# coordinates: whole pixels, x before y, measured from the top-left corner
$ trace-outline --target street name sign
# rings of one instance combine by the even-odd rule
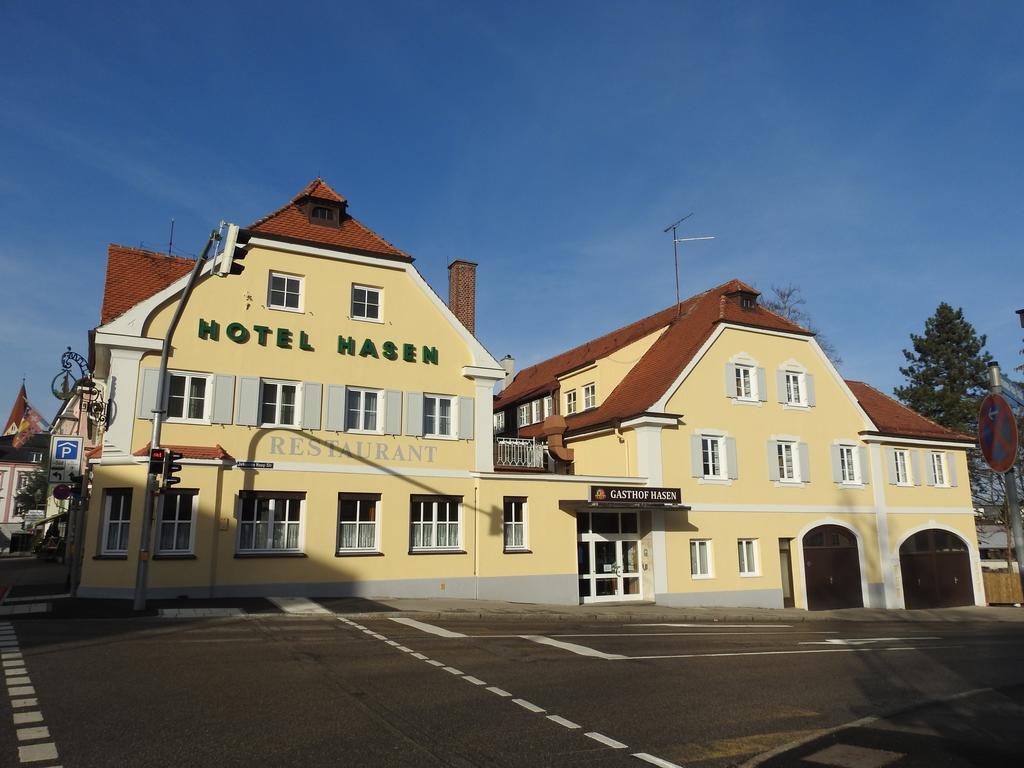
[[[989,394],[983,400],[980,407],[978,426],[979,443],[985,460],[992,470],[999,473],[1005,473],[1013,467],[1017,456],[1019,438],[1016,420],[1010,406],[1002,396],[995,394]]]

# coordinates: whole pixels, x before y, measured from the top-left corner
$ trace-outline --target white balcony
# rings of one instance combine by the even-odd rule
[[[547,461],[546,445],[531,438],[516,438],[496,437],[495,441],[494,462],[495,467],[510,468],[545,469]]]

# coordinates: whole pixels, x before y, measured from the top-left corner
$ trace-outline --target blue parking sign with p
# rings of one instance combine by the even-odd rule
[[[54,457],[60,460],[73,461],[78,459],[79,443],[77,440],[57,440],[55,446]]]

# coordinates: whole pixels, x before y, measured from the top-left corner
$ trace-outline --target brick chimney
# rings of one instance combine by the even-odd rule
[[[448,306],[455,315],[471,333],[475,334],[475,282],[477,263],[464,260],[455,260],[448,266],[449,272],[449,291]]]

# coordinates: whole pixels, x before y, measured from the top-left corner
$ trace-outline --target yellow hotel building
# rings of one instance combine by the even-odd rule
[[[563,604],[639,600],[668,605],[840,607],[911,607],[984,603],[965,457],[972,439],[943,429],[862,383],[843,381],[809,332],[760,307],[757,291],[735,280],[513,375],[511,360],[497,362],[474,336],[475,263],[452,262],[448,305],[425,283],[409,256],[349,216],[347,201],[319,178],[280,209],[249,226],[243,274],[219,277],[216,263],[206,263],[172,339],[161,444],[183,454],[180,484],[158,497],[149,552],[149,596],[461,597]],[[93,453],[80,596],[131,597],[134,588],[162,340],[193,261],[111,245],[100,326],[92,333],[93,368],[111,406],[102,446]]]

